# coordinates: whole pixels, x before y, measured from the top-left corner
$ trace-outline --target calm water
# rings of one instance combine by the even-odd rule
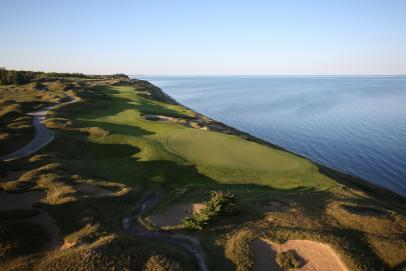
[[[183,104],[197,111],[242,130],[332,167],[364,178],[374,183],[388,188],[406,196],[406,77],[309,77],[245,76],[179,77],[140,76],[136,78],[148,80],[156,85]]]

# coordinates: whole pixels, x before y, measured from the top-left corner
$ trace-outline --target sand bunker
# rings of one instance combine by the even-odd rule
[[[286,203],[278,201],[268,201],[264,202],[259,202],[258,205],[262,207],[268,212],[287,212],[290,210],[290,206]]]
[[[89,195],[92,196],[109,196],[114,194],[114,193],[106,189],[93,185],[92,185],[85,183],[80,183],[76,185],[73,188],[78,191]]]
[[[197,121],[191,121],[186,119],[173,117],[162,115],[143,115],[143,116],[146,120],[155,121],[163,121],[177,123],[184,126],[196,129],[199,129],[208,130],[208,127],[206,127],[205,123]]]
[[[267,270],[282,271],[284,270],[278,266],[275,259],[277,253],[283,252],[291,250],[295,251],[299,257],[303,260],[303,266],[293,270],[312,271],[346,271],[348,270],[333,249],[328,245],[318,242],[307,240],[290,240],[283,244],[273,243],[263,239],[256,239],[251,242],[251,248],[254,259],[253,271],[263,271]]]
[[[175,118],[171,117],[162,115],[143,115],[143,116],[146,120],[155,121],[171,121]]]
[[[33,209],[33,204],[40,201],[41,199],[46,197],[47,193],[43,191],[33,191],[21,193],[8,193],[0,190],[0,210],[25,209]],[[34,209],[39,211],[39,214],[35,216],[23,219],[23,221],[36,223],[43,227],[47,233],[49,238],[49,242],[46,248],[50,250],[60,247],[61,244],[59,236],[59,228],[55,220],[48,213],[41,209],[35,208]]]
[[[166,208],[158,213],[150,216],[149,219],[152,223],[159,227],[168,226],[175,226],[181,224],[183,218],[191,216],[195,213],[199,213],[204,206],[204,204],[194,203],[196,204],[190,203],[188,204],[176,205]]]
[[[342,208],[348,212],[352,214],[364,216],[384,216],[389,214],[389,213],[383,210],[377,209],[372,207],[364,206],[357,206],[343,205]]]

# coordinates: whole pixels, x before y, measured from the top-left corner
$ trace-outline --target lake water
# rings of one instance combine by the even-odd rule
[[[201,76],[197,77],[183,76],[136,76],[136,78],[147,80],[163,89],[167,93],[181,103],[203,114],[307,157],[337,169],[357,176],[406,196],[406,76],[349,77],[307,76]]]

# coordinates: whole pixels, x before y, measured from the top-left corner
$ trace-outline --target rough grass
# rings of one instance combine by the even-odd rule
[[[226,257],[232,261],[236,266],[236,271],[248,271],[252,268],[253,264],[252,258],[252,254],[250,250],[250,243],[254,236],[250,230],[243,229],[231,234],[226,243],[225,249],[225,253]]]
[[[64,86],[62,83],[47,83],[49,86],[43,84],[32,83],[19,86],[0,86],[0,155],[4,155],[12,152],[17,149],[22,147],[32,140],[35,130],[32,124],[32,117],[25,114],[32,112],[49,103],[58,102],[65,97]],[[54,84],[59,84],[57,88],[55,87],[47,88],[50,86],[54,86]]]

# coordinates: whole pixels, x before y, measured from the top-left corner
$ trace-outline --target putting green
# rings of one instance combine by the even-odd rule
[[[170,151],[194,163],[201,163],[218,167],[237,169],[242,169],[266,171],[288,171],[298,169],[301,165],[299,158],[288,153],[277,150],[252,142],[246,141],[237,137],[203,130],[188,130],[173,134],[167,141],[167,146]]]

